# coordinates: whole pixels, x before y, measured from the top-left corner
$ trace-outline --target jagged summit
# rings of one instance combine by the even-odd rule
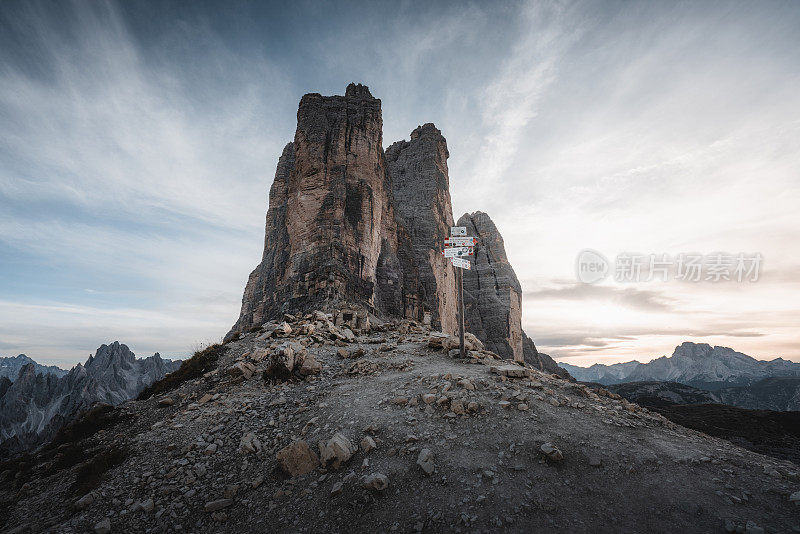
[[[373,99],[373,97],[369,90],[368,86],[354,83],[350,83],[346,88],[345,97],[348,98],[352,98]]]
[[[315,309],[331,311],[350,306],[354,313],[371,314],[379,319],[408,318],[452,334],[457,330],[455,271],[440,252],[454,222],[451,200],[447,141],[433,122],[420,125],[411,132],[409,140],[397,141],[383,151],[380,100],[373,98],[366,85],[349,84],[344,96],[323,96],[313,92],[302,97],[298,110],[295,140],[284,147],[270,191],[262,260],[249,277],[243,296],[240,316],[225,339],[230,340],[269,321]],[[479,211],[463,216],[459,223],[481,240],[474,270],[466,275],[468,329],[504,358],[528,361],[542,369],[566,375],[547,355],[539,355],[534,344],[521,330],[521,287],[506,256],[502,238],[488,215]]]
[[[16,379],[22,367],[27,364],[34,364],[37,373],[46,373],[53,374],[60,377],[67,374],[67,371],[56,366],[47,366],[39,364],[29,357],[24,354],[20,354],[15,357],[0,357],[0,377],[6,377],[12,381]]]
[[[782,376],[791,377],[800,377],[800,364],[779,358],[769,361],[758,360],[752,357],[727,347],[714,346],[704,343],[685,342],[676,347],[671,357],[662,356],[645,363],[633,361],[609,365],[595,364],[587,368],[561,364],[578,380],[609,384],[639,381],[672,381],[704,388],[717,388],[730,386],[751,384],[766,378]]]
[[[114,342],[109,345],[102,345],[83,365],[79,363],[64,375],[60,377],[51,373],[40,373],[35,362],[24,364],[14,382],[4,387],[0,397],[0,453],[11,453],[35,446],[51,438],[60,427],[96,402],[116,405],[135,397],[143,388],[177,368],[181,363],[163,359],[157,353],[148,358],[137,359],[127,346],[118,342]]]
[[[382,317],[407,317],[452,329],[454,325],[452,299],[452,274],[445,273],[446,263],[434,255],[420,252],[442,236],[452,220],[446,162],[446,141],[431,124],[420,128],[427,133],[385,155],[382,146],[382,121],[380,100],[373,98],[366,85],[350,84],[343,97],[308,94],[301,99],[294,142],[285,146],[270,193],[262,260],[250,276],[244,294],[240,316],[226,339],[287,313],[347,306]],[[409,202],[420,208],[421,222],[408,217]]]

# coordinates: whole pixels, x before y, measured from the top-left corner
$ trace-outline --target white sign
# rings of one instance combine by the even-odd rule
[[[471,265],[469,261],[461,258],[453,257],[454,258],[450,258],[450,260],[453,266],[469,270]]]
[[[451,236],[466,236],[467,231],[466,227],[451,227]]]
[[[443,255],[447,258],[459,257],[472,255],[472,247],[458,247],[456,248],[447,248],[443,251]]]
[[[453,237],[445,239],[445,245],[453,247],[465,247],[472,246],[477,244],[477,238],[471,237]]]

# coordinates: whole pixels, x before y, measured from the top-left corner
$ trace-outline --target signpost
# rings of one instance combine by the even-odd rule
[[[477,238],[467,236],[465,237],[451,237],[445,239],[445,246],[454,247],[465,247],[474,246],[478,242]]]
[[[464,256],[469,256],[473,254],[472,247],[456,247],[454,248],[447,248],[441,253],[447,258],[458,258]]]
[[[461,269],[465,269],[469,270],[471,268],[471,264],[468,260],[457,257],[451,257],[450,259],[453,266]]]
[[[463,270],[472,268],[469,260],[462,257],[473,255],[473,247],[477,244],[478,239],[470,236],[466,236],[466,227],[451,227],[451,237],[444,240],[445,249],[442,253],[445,257],[450,259],[451,264],[456,268],[459,330],[460,354],[461,359],[466,357],[464,338],[464,320],[463,279]]]

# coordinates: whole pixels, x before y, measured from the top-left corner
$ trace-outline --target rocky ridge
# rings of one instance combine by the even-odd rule
[[[715,532],[785,532],[799,529],[800,476],[796,465],[747,451],[728,442],[688,430],[607,391],[572,382],[519,363],[502,360],[471,335],[468,359],[453,359],[455,338],[412,321],[362,322],[355,332],[340,312],[288,315],[216,349],[221,355],[211,370],[146,400],[124,403],[107,415],[101,432],[67,432],[75,438],[26,458],[0,465],[0,522],[15,531],[93,532],[279,532],[472,531]]]
[[[24,354],[21,354],[15,357],[0,357],[0,380],[3,376],[11,381],[16,379],[22,367],[28,364],[33,364],[36,374],[52,374],[58,377],[66,375],[69,372],[56,366],[47,366],[39,364]]]
[[[109,345],[102,345],[83,365],[79,364],[62,377],[49,373],[39,374],[33,362],[22,367],[16,380],[0,391],[0,452],[8,454],[31,448],[52,438],[60,427],[97,402],[116,405],[135,397],[145,387],[178,367],[180,362],[162,359],[158,353],[149,358],[137,359],[126,345],[115,342]]]
[[[779,358],[768,361],[758,360],[727,347],[713,346],[703,343],[685,342],[676,347],[671,357],[662,356],[647,363],[634,361],[609,365],[595,364],[587,368],[580,367],[564,363],[559,364],[579,381],[595,382],[607,385],[624,382],[655,381],[676,382],[713,391],[720,389],[744,385],[750,385],[766,378],[779,377],[800,377],[800,364]]]

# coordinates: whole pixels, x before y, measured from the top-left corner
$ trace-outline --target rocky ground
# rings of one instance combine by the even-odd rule
[[[763,456],[682,427],[603,390],[596,390],[520,365],[497,360],[474,340],[467,360],[453,358],[452,339],[407,321],[362,328],[360,333],[331,322],[332,317],[320,313],[255,330],[214,350],[219,357],[205,373],[178,385],[176,379],[147,400],[129,402],[104,415],[103,423],[87,427],[51,450],[0,466],[0,523],[7,532],[577,532],[800,532],[800,471],[795,464]],[[91,451],[77,463],[66,458],[76,450]]]

